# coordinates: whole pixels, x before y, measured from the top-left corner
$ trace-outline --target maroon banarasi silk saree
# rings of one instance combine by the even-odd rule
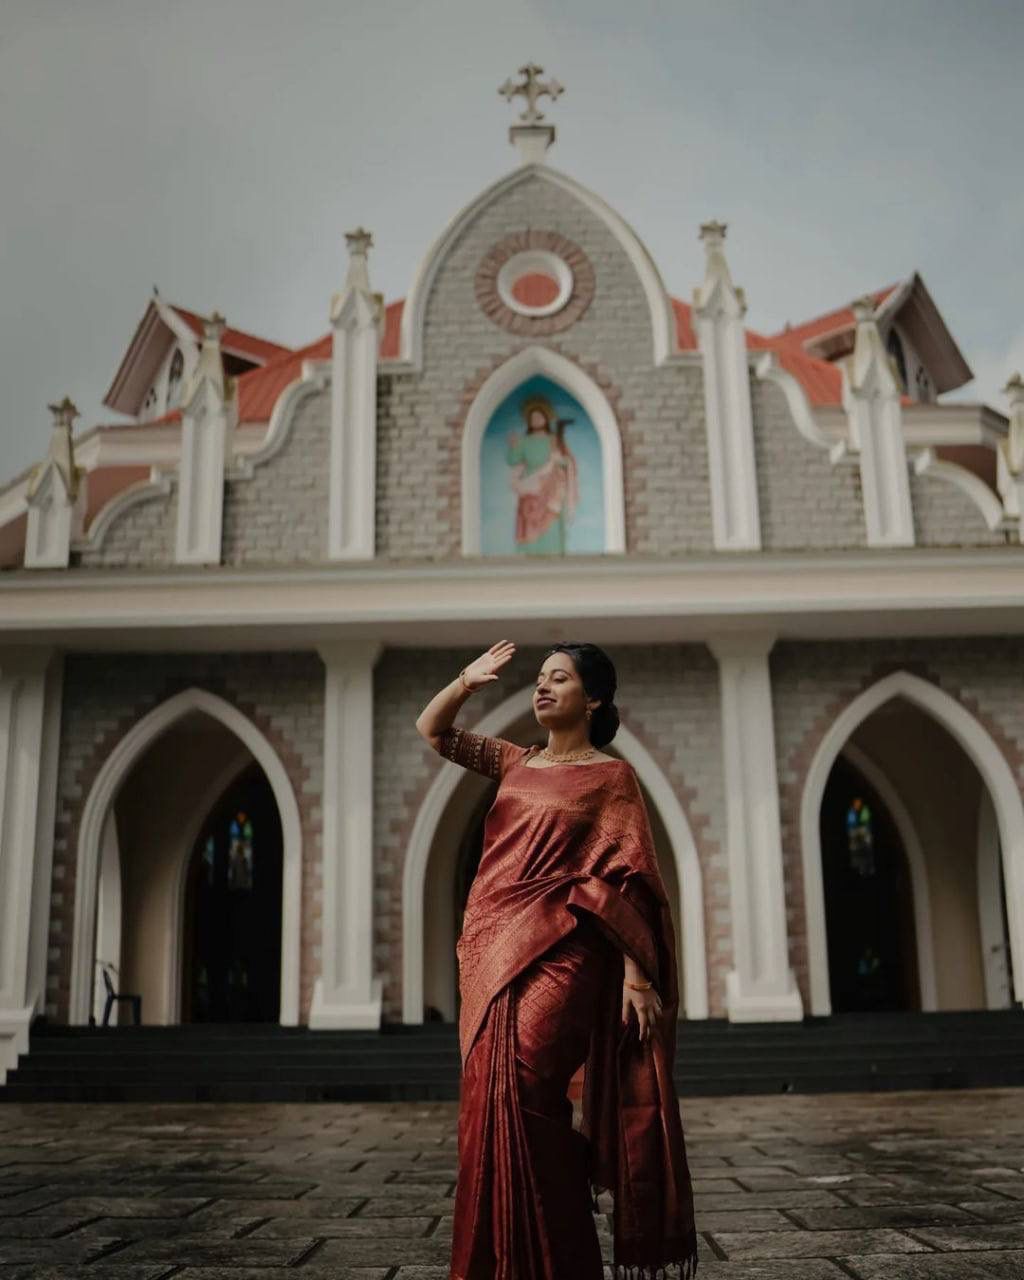
[[[613,1193],[613,1273],[618,1280],[696,1276],[697,1248],[692,1191],[679,1106],[672,1076],[679,1002],[674,931],[642,794],[633,767],[623,760],[530,767],[526,763],[539,749],[453,727],[443,733],[439,749],[448,759],[500,782],[485,819],[482,858],[469,892],[456,951],[459,963],[461,1080],[451,1280],[602,1280],[603,1266],[594,1212],[600,1190]],[[664,1010],[649,1041],[640,1042],[635,1011],[622,1023],[624,949],[655,984]],[[580,1129],[574,1128],[568,1082],[585,1063]]]

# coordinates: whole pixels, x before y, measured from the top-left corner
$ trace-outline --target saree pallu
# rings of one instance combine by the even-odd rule
[[[451,1280],[599,1280],[603,1273],[593,1213],[599,1189],[614,1194],[613,1255],[615,1280],[655,1280],[677,1266],[680,1280],[696,1275],[697,1247],[690,1176],[672,1071],[678,1003],[673,928],[639,784],[630,765],[620,760],[536,768],[525,763],[535,749],[452,727],[441,737],[441,751],[448,759],[500,781],[485,821],[483,854],[468,896],[458,948],[460,995],[459,1035],[463,1074],[459,1118],[459,1169],[453,1226]],[[663,1009],[650,1041],[640,1043],[635,1015],[621,1023],[623,952],[629,953],[658,989]],[[581,1063],[585,1063],[581,1129],[574,1131],[567,1084]]]

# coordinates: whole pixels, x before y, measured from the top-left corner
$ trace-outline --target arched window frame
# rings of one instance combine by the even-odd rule
[[[480,456],[483,437],[496,409],[518,386],[537,375],[543,376],[560,386],[581,404],[598,434],[601,449],[604,508],[605,553],[625,553],[625,522],[621,434],[613,409],[601,390],[585,371],[565,357],[544,347],[534,346],[521,350],[492,373],[482,386],[467,413],[462,440],[462,551],[464,555],[481,555],[480,484]]]

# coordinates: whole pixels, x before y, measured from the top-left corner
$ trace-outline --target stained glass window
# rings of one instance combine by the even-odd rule
[[[229,890],[251,891],[253,887],[253,829],[252,824],[245,811],[238,811],[232,820],[229,829],[228,870],[228,886]]]
[[[865,800],[858,796],[853,799],[846,813],[847,846],[850,868],[862,876],[873,876],[876,870],[874,854],[874,840],[871,810]]]

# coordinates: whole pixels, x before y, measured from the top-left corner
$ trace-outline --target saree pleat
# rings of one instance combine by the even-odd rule
[[[672,919],[636,774],[624,761],[609,760],[599,765],[535,768],[524,763],[534,749],[452,727],[442,737],[441,750],[449,759],[501,782],[485,821],[483,854],[468,895],[458,944],[462,1081],[450,1280],[601,1280],[603,1269],[594,1213],[601,1189],[613,1195],[613,1273],[616,1280],[690,1280],[697,1272],[698,1246],[682,1123],[672,1075],[679,1004]],[[663,1010],[649,1041],[640,1043],[636,1016],[621,1018],[625,953],[656,986]],[[574,1130],[567,1086],[581,1064],[585,1064],[581,1126]]]
[[[589,1052],[593,1004],[607,977],[607,943],[585,922],[508,983],[491,1001],[463,1073],[459,1131],[459,1169],[454,1212],[451,1280],[602,1280],[602,1257],[589,1193],[590,1149],[588,1139],[573,1127],[573,1109],[567,1093],[570,1080]]]

